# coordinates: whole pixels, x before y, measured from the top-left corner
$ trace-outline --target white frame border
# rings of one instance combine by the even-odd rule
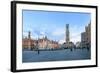
[[[16,55],[17,57],[16,58],[17,62],[16,60],[17,64],[16,63],[17,67],[17,70],[26,69],[33,69],[46,68],[61,67],[66,67],[79,66],[92,65],[96,65],[95,62],[96,64],[95,60],[96,62],[96,46],[95,42],[96,44],[96,39],[93,38],[96,38],[96,18],[95,20],[96,16],[96,12],[95,9],[91,8],[87,8],[77,7],[73,8],[75,7],[69,7],[65,6],[67,7],[63,6],[62,7],[58,6],[53,6],[45,5],[47,6],[43,5],[36,5],[32,4],[34,5],[28,4],[30,5],[26,4],[17,4],[16,9],[17,9],[16,16],[17,14],[17,19],[16,23],[17,27],[17,31],[16,36],[17,34],[17,38],[16,43],[17,41],[16,49],[17,55]],[[38,10],[58,11],[66,11],[66,12],[70,11],[73,12],[71,11],[76,12],[87,12],[91,13],[91,29],[92,27],[91,32],[92,30],[91,35],[91,60],[83,60],[75,61],[77,60],[71,61],[65,61],[53,62],[49,62],[33,63],[24,63],[23,65],[22,60],[22,9]]]

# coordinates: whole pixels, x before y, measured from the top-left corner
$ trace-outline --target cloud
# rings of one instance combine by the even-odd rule
[[[41,30],[40,35],[46,35],[45,32],[46,31],[42,31]]]
[[[79,41],[81,41],[81,33],[80,33],[76,31],[72,32],[70,34],[70,41],[74,42],[75,43]]]
[[[40,35],[40,31],[38,30],[34,30],[33,32],[38,35]]]
[[[34,30],[33,33],[33,35],[37,37],[38,38],[43,38],[44,36],[48,36],[47,35],[45,31],[38,30]]]
[[[58,28],[52,31],[52,33],[53,36],[60,36],[64,35],[65,31],[65,30],[61,28]]]
[[[81,41],[80,39],[82,38],[79,36],[77,37],[73,38],[72,37],[70,41],[74,42],[75,43]]]
[[[27,32],[23,32],[23,38],[28,37],[28,33]]]
[[[59,44],[63,44],[65,41],[64,37],[63,39],[59,40]]]

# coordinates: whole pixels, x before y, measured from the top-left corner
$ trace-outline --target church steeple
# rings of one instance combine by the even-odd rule
[[[31,38],[31,32],[29,30],[28,34],[28,38]]]

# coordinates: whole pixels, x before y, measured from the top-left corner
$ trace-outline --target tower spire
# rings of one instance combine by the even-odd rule
[[[28,38],[31,38],[31,32],[29,30],[28,34]]]

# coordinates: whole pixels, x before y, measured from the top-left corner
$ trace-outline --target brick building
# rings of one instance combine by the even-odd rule
[[[27,38],[23,38],[22,41],[22,45],[23,49],[27,49],[31,50],[38,49],[54,49],[59,48],[59,46],[58,42],[51,40],[49,40],[46,36],[40,39],[36,40],[31,38],[31,33],[29,31],[28,36]]]

